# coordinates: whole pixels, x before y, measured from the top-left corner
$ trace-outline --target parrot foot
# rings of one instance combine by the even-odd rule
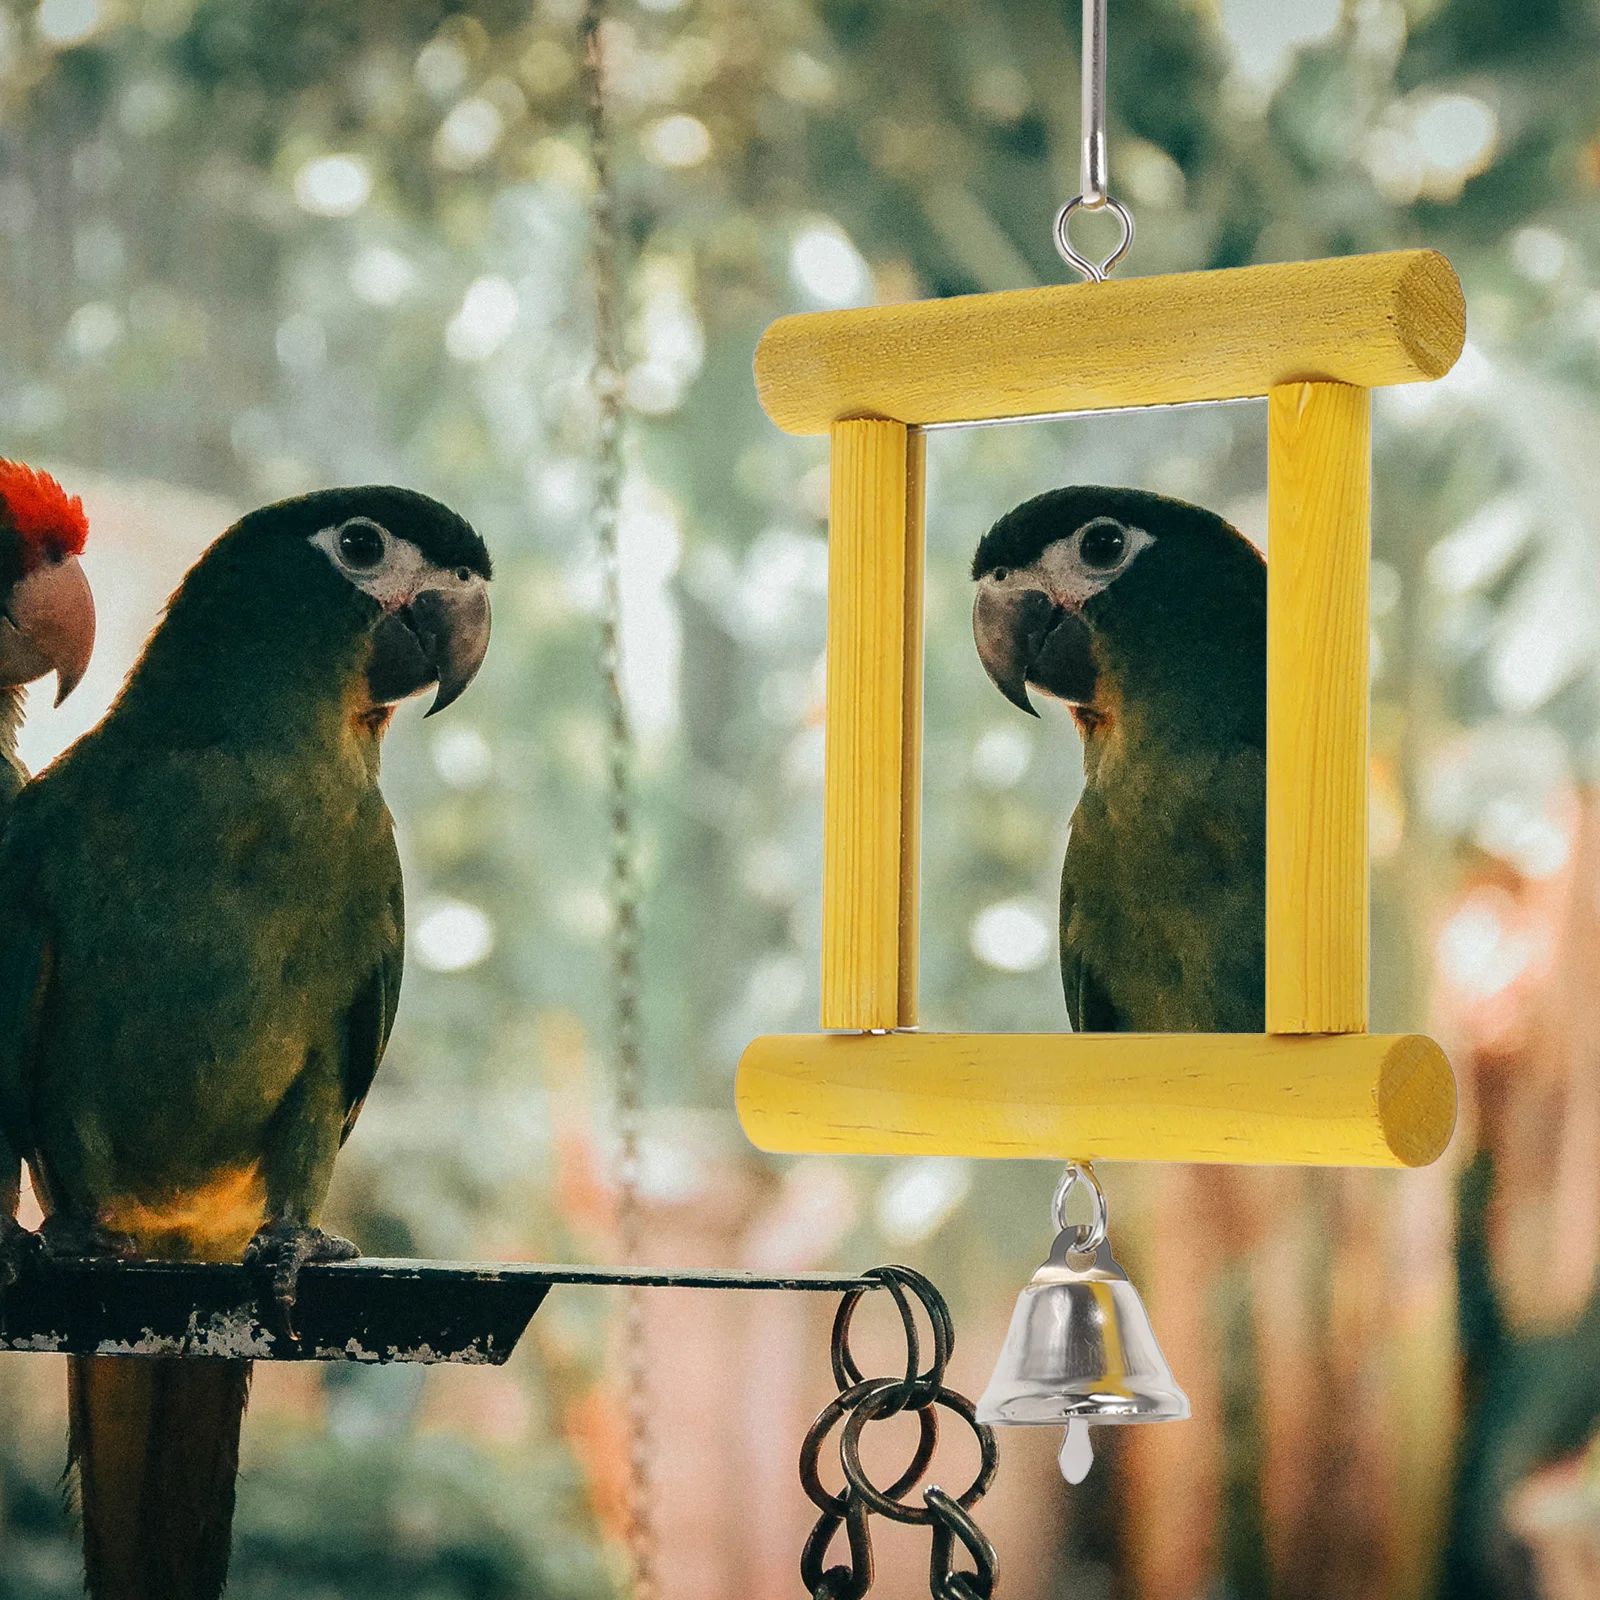
[[[309,1225],[278,1219],[259,1229],[245,1250],[244,1263],[264,1273],[289,1335],[297,1344],[299,1339],[293,1320],[300,1270],[308,1263],[349,1260],[359,1257],[359,1248],[351,1241]]]
[[[136,1259],[141,1255],[136,1242],[130,1235],[103,1227],[95,1218],[77,1212],[53,1212],[44,1219],[38,1235],[41,1252],[46,1258],[67,1259]]]
[[[13,1216],[0,1216],[0,1295],[16,1282],[25,1263],[39,1251],[40,1236],[24,1228]]]

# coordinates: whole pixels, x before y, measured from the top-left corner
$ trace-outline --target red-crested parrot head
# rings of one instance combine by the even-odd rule
[[[92,655],[96,623],[93,596],[78,559],[88,538],[87,520],[80,497],[68,495],[54,477],[21,463],[0,459],[0,686],[15,686],[35,681],[53,671],[58,675],[57,705],[80,683]]]

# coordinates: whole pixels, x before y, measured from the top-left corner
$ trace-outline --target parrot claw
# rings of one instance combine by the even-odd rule
[[[24,1266],[39,1250],[41,1241],[38,1235],[23,1227],[13,1216],[2,1216],[0,1220],[0,1297],[15,1284]]]
[[[308,1263],[356,1259],[361,1253],[353,1242],[315,1227],[279,1219],[259,1229],[244,1252],[244,1264],[263,1271],[290,1339],[298,1344],[299,1336],[293,1322],[300,1270]]]
[[[137,1259],[141,1253],[131,1235],[104,1228],[94,1218],[71,1212],[55,1212],[44,1219],[38,1235],[41,1252],[48,1259]]]

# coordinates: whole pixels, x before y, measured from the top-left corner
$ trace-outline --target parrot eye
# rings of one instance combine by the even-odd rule
[[[995,582],[1003,582],[1009,575],[1009,569],[1003,566],[992,569],[989,575]]]
[[[1126,532],[1120,524],[1108,518],[1101,518],[1088,524],[1080,531],[1079,546],[1080,559],[1087,568],[1103,571],[1114,567],[1121,561],[1127,546]]]
[[[376,524],[364,518],[357,518],[344,525],[337,533],[337,549],[340,560],[349,568],[356,571],[370,571],[380,564],[385,554],[386,538],[384,530]]]

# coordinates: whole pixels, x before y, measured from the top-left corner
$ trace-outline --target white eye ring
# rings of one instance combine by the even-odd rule
[[[381,525],[366,517],[355,517],[340,526],[333,534],[332,543],[336,557],[341,566],[354,573],[371,574],[382,566],[388,553],[390,535]]]

